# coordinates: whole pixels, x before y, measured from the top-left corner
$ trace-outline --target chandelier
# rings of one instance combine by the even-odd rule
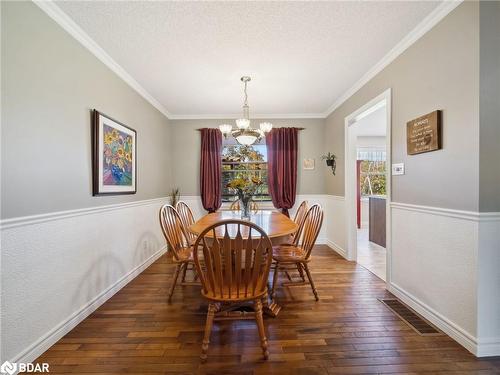
[[[235,130],[231,124],[222,124],[218,127],[226,139],[230,134],[235,138],[238,143],[245,146],[251,145],[260,140],[271,130],[273,125],[271,123],[267,122],[260,123],[260,129],[255,129],[250,126],[249,111],[247,89],[247,84],[251,81],[251,77],[247,76],[242,76],[241,80],[244,84],[244,93],[243,116],[242,118],[236,120],[236,128]]]

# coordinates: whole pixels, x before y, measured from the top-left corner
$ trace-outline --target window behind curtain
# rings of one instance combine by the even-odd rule
[[[222,150],[222,201],[226,202],[235,200],[235,194],[226,186],[230,181],[240,177],[249,178],[256,176],[261,179],[263,183],[259,193],[253,199],[257,201],[271,201],[268,190],[268,184],[267,153],[266,144],[255,144],[251,146],[244,146],[232,144],[224,144]]]
[[[357,152],[357,160],[361,160],[360,171],[360,190],[362,196],[379,195],[386,196],[386,152],[385,147],[358,147]]]

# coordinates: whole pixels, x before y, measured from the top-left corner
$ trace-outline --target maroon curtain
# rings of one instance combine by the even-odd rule
[[[298,133],[299,129],[295,128],[274,128],[266,135],[266,139],[268,162],[268,185],[270,194],[275,207],[281,209],[284,214],[289,216],[288,209],[292,208],[295,202],[296,195],[297,167]]]
[[[200,173],[200,188],[203,207],[209,212],[214,212],[221,207],[221,175],[222,163],[221,158],[222,138],[222,134],[219,129],[208,128],[200,129],[201,133],[201,150]]]

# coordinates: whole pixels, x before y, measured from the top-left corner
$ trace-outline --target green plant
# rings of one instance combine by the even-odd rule
[[[335,175],[336,169],[336,156],[332,153],[328,152],[328,154],[322,156],[322,159],[327,161],[326,162],[327,166],[331,167],[333,175]]]
[[[256,176],[251,177],[244,177],[236,178],[230,181],[226,186],[234,191],[235,191],[239,198],[241,199],[245,196],[252,196],[256,194],[262,185],[262,181]]]
[[[332,153],[328,152],[327,154],[322,156],[322,160],[335,160],[336,158],[336,156]]]
[[[175,206],[179,200],[180,196],[180,193],[179,188],[172,188],[170,195],[170,205]]]

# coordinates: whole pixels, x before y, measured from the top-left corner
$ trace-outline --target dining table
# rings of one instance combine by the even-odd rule
[[[271,210],[259,210],[251,213],[249,221],[261,227],[270,239],[273,245],[278,245],[287,241],[290,235],[296,232],[298,228],[297,224],[287,216],[277,211]],[[241,212],[232,210],[221,210],[216,212],[206,214],[189,227],[188,230],[198,236],[208,227],[223,220],[227,220],[232,219],[241,220]],[[263,301],[263,312],[269,316],[276,317],[282,307],[275,302],[272,296],[268,292],[268,296]],[[218,237],[224,235],[222,226],[219,232],[214,233]],[[235,235],[230,232],[231,228],[228,229],[231,236]],[[246,237],[245,232],[241,236]],[[213,234],[207,234],[210,236]]]

